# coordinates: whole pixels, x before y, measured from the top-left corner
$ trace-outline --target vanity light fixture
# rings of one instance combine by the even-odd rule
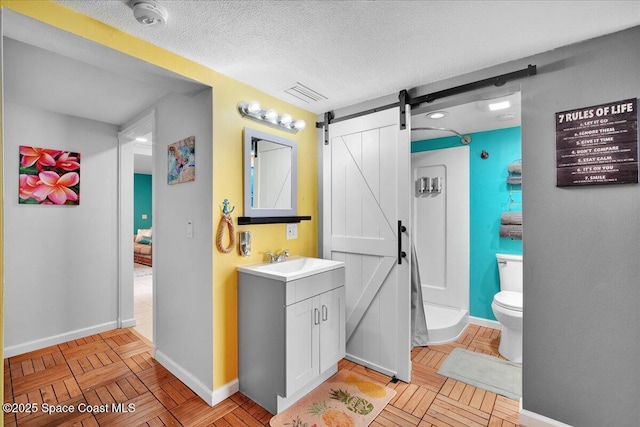
[[[250,102],[240,101],[237,106],[238,112],[244,117],[276,128],[285,130],[292,133],[296,133],[306,127],[306,122],[301,119],[295,121],[291,115],[286,113],[279,115],[276,110],[272,109],[264,110],[257,101],[252,101]]]

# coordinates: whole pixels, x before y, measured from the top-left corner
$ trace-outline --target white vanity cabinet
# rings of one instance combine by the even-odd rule
[[[324,372],[344,357],[345,347],[344,286],[286,307],[286,371],[286,396],[291,395]]]
[[[345,356],[345,308],[344,267],[342,262],[326,260],[332,263],[332,269],[286,280],[291,277],[267,277],[248,272],[248,268],[239,268],[238,295],[239,383],[241,392],[274,414],[280,412],[337,372],[337,362]]]

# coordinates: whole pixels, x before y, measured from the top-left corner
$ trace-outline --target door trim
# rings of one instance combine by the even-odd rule
[[[133,290],[133,246],[132,235],[134,210],[133,205],[133,189],[134,157],[133,144],[136,136],[143,132],[155,134],[156,111],[153,110],[118,133],[118,242],[118,281],[117,328],[135,327],[136,323],[134,311]],[[152,212],[155,211],[155,189],[152,189]],[[156,305],[156,293],[152,291],[153,304]],[[155,324],[156,309],[153,313],[153,323]],[[152,215],[152,229],[156,219]],[[155,342],[155,329],[153,342]]]

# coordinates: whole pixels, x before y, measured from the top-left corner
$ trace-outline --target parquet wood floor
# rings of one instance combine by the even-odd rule
[[[272,415],[239,392],[212,408],[151,357],[149,342],[130,329],[119,329],[31,352],[4,360],[5,403],[37,403],[38,407],[60,405],[73,405],[77,409],[71,413],[4,413],[4,425],[8,427],[21,426],[175,426],[256,427],[268,425]],[[339,362],[339,370],[352,370],[395,389],[398,393],[373,423],[374,427],[410,426],[429,427],[454,427],[465,426],[514,427],[518,425],[518,402],[440,375],[436,372],[450,351],[459,347],[496,356],[500,333],[493,329],[471,325],[456,343],[414,349],[412,353],[413,366],[412,383],[391,383],[391,378],[346,360]],[[125,412],[79,412],[80,407],[103,408],[120,404]]]

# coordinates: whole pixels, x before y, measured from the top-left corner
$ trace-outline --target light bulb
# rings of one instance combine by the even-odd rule
[[[278,115],[277,111],[273,109],[270,109],[265,113],[264,118],[269,121],[274,122],[277,120]]]
[[[247,112],[251,114],[255,114],[259,112],[261,110],[261,106],[259,102],[255,101],[251,101],[246,108]]]
[[[295,120],[294,127],[296,129],[301,130],[305,128],[306,127],[306,123],[304,120],[300,119],[296,121]]]
[[[286,113],[280,117],[280,123],[286,126],[290,125],[293,119],[292,120],[292,116]]]

